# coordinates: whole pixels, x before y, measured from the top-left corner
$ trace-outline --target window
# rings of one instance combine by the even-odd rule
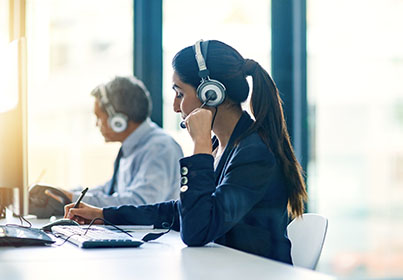
[[[28,83],[28,145],[29,183],[41,181],[60,187],[70,188],[82,184],[90,187],[102,183],[111,177],[114,161],[119,144],[105,144],[102,136],[95,125],[95,118],[92,113],[94,99],[90,95],[91,90],[100,83],[107,82],[116,75],[132,75],[133,17],[133,4],[131,0],[112,1],[102,0],[73,1],[69,0],[41,1],[28,0],[27,5]]]
[[[11,96],[10,92],[15,92],[15,90],[10,90],[11,82],[9,82],[10,78],[9,75],[10,69],[8,69],[12,63],[9,56],[10,48],[9,41],[9,5],[8,1],[0,1],[0,61],[2,61],[0,68],[0,73],[1,77],[5,77],[0,86],[0,113],[7,111],[15,106],[16,101],[14,100],[19,97]]]
[[[403,273],[402,263],[403,209],[403,89],[401,79],[403,75],[403,36],[400,36],[403,23],[403,1],[392,0],[384,1],[329,1],[311,0],[307,2],[308,18],[308,90],[311,113],[310,119],[314,119],[314,133],[310,141],[315,144],[308,172],[308,184],[310,188],[310,210],[325,214],[329,219],[329,228],[328,235],[321,259],[319,270],[347,278],[394,277]]]

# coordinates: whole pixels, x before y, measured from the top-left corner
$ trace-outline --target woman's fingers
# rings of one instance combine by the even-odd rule
[[[211,134],[212,118],[212,114],[211,110],[198,108],[188,115],[186,119],[186,123],[187,129],[194,143],[194,149],[193,154],[203,153],[212,153]]]
[[[188,130],[191,134],[191,135],[206,134],[210,135],[211,129],[212,116],[212,112],[210,110],[197,108],[189,114],[185,120]]]
[[[67,214],[67,218],[70,219],[76,218],[75,217],[75,216],[83,218],[85,218],[86,214],[85,211],[81,211],[81,209],[77,208],[70,208]]]
[[[76,220],[78,223],[83,224],[87,224],[96,218],[102,218],[103,220],[103,213],[102,208],[91,206],[82,202],[81,204],[80,202],[79,208],[74,208],[74,205],[70,204],[65,207],[65,218]],[[102,221],[100,222],[97,221],[96,223],[102,223]]]
[[[67,216],[69,212],[69,211],[73,206],[74,208],[74,203],[71,203],[64,206],[64,218],[67,218]]]

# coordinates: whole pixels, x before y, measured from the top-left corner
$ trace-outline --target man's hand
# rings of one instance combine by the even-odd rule
[[[63,203],[63,199],[59,196],[54,194],[52,191],[48,190],[45,191],[46,196],[47,194],[48,196],[53,198],[61,203]],[[65,194],[69,199],[71,201],[72,201],[73,195],[73,193],[69,191],[64,190],[60,188],[58,188],[58,190]]]

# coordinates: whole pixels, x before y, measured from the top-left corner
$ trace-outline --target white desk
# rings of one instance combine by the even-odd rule
[[[212,243],[204,247],[187,247],[181,240],[178,232],[171,232],[156,240],[145,244],[138,248],[98,249],[81,249],[67,242],[62,247],[44,247],[24,248],[0,247],[0,280],[48,279],[61,280],[66,279],[70,280],[85,279],[93,280],[130,279],[154,280],[161,279],[189,280],[240,279],[273,279],[277,280],[304,279],[312,280],[319,279],[336,279],[332,277],[316,272],[291,266]],[[139,232],[136,237],[144,236],[145,232]],[[40,225],[45,221],[37,221],[33,224]],[[0,220],[0,224],[5,224],[5,220]]]

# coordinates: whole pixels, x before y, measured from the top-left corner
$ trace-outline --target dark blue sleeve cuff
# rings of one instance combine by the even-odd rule
[[[114,224],[119,225],[154,225],[155,228],[166,228],[166,224],[171,225],[174,230],[179,230],[179,219],[177,206],[178,202],[176,201],[169,201],[165,202],[159,203],[152,205],[144,205],[138,206],[128,205],[124,205],[117,207],[111,207],[103,208],[104,219]]]
[[[194,191],[200,190],[204,191],[213,192],[215,189],[214,162],[213,156],[209,154],[197,154],[189,157],[182,158],[180,161],[181,171],[181,194],[183,194],[189,190]]]
[[[214,157],[210,154],[196,154],[191,156],[180,159],[180,163],[181,167],[185,166],[188,168],[195,169],[206,168],[211,167],[214,161]]]

